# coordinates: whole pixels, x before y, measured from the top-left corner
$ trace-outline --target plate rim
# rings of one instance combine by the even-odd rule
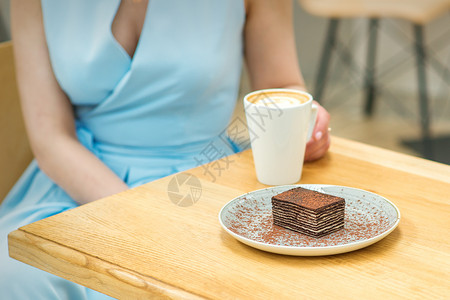
[[[383,196],[377,194],[363,189],[340,185],[322,184],[291,184],[287,185],[273,186],[259,189],[248,192],[235,197],[222,206],[218,215],[219,221],[223,229],[232,236],[241,242],[252,247],[265,251],[274,253],[301,256],[311,256],[310,252],[331,252],[326,254],[317,254],[318,256],[344,253],[360,249],[371,245],[389,235],[392,231],[396,229],[399,224],[401,217],[400,211],[396,205],[391,201]],[[222,220],[222,215],[226,207],[246,195],[265,190],[284,187],[288,188],[302,187],[307,188],[307,186],[313,186],[321,188],[324,187],[335,187],[355,190],[374,195],[381,198],[395,209],[397,217],[393,225],[385,231],[373,237],[340,245],[321,246],[317,247],[307,246],[303,247],[297,246],[277,245],[265,243],[253,240],[235,233],[225,226]],[[283,252],[273,251],[262,248],[269,247],[275,249],[283,250]],[[260,247],[256,247],[250,244],[260,245]],[[296,252],[306,252],[303,255]],[[336,252],[332,250],[345,250]],[[346,250],[347,247],[353,248],[349,250]],[[288,252],[294,252],[296,253],[286,253]]]

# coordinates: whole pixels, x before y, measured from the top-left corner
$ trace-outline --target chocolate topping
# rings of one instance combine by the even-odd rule
[[[273,197],[272,199],[288,202],[313,210],[320,209],[337,202],[346,202],[343,198],[338,197],[314,191],[298,187],[299,188],[294,188],[279,194]]]
[[[345,205],[345,199],[338,197],[298,187],[281,193],[272,197],[272,212],[274,225],[276,225],[314,237],[320,237],[329,234],[338,230],[343,229],[344,225]]]

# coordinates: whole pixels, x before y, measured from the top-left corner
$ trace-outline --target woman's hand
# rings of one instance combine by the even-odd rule
[[[245,28],[245,54],[252,90],[272,88],[288,88],[306,91],[304,81],[298,63],[297,54],[292,21],[292,1],[288,0],[245,0],[247,16]],[[318,115],[312,139],[307,144],[305,156],[305,161],[311,161],[321,158],[326,152],[330,145],[330,136],[328,130],[330,117],[327,111],[319,105]]]
[[[318,111],[317,118],[314,130],[311,138],[308,142],[306,146],[305,158],[303,159],[306,161],[311,161],[316,160],[322,157],[327,151],[330,145],[330,139],[329,128],[330,116],[328,112],[321,106],[316,102],[315,103],[318,107]]]

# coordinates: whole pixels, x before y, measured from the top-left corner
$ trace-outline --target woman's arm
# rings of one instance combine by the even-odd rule
[[[56,81],[51,65],[45,38],[40,0],[16,0],[11,2],[11,23],[17,76],[22,108],[28,135],[33,152],[40,168],[75,200],[81,204],[95,200],[127,189],[126,184],[77,140],[71,103]]]
[[[295,40],[292,21],[292,0],[246,0],[246,6],[247,16],[245,30],[245,55],[251,84],[253,90],[271,88],[291,88],[295,89],[306,90],[303,78],[301,74],[297,57]],[[329,148],[330,140],[328,129],[330,117],[327,111],[319,105],[319,109],[318,116],[312,139],[308,142],[305,155],[305,160],[308,161],[317,159],[323,156]]]

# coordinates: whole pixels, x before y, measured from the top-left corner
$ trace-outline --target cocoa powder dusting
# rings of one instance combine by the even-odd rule
[[[315,210],[329,205],[334,203],[343,201],[344,199],[342,198],[326,194],[311,190],[298,187],[286,191],[272,197],[279,200],[293,203],[309,209]]]
[[[268,244],[298,247],[320,247],[341,245],[364,240],[374,237],[384,232],[392,226],[387,215],[383,211],[374,206],[368,201],[350,201],[346,199],[345,218],[345,222],[344,229],[320,238],[311,237],[274,225],[272,217],[271,206],[266,204],[262,205],[264,201],[253,198],[243,198],[241,202],[236,204],[231,215],[224,220],[227,227],[235,233],[242,236],[255,241]]]

